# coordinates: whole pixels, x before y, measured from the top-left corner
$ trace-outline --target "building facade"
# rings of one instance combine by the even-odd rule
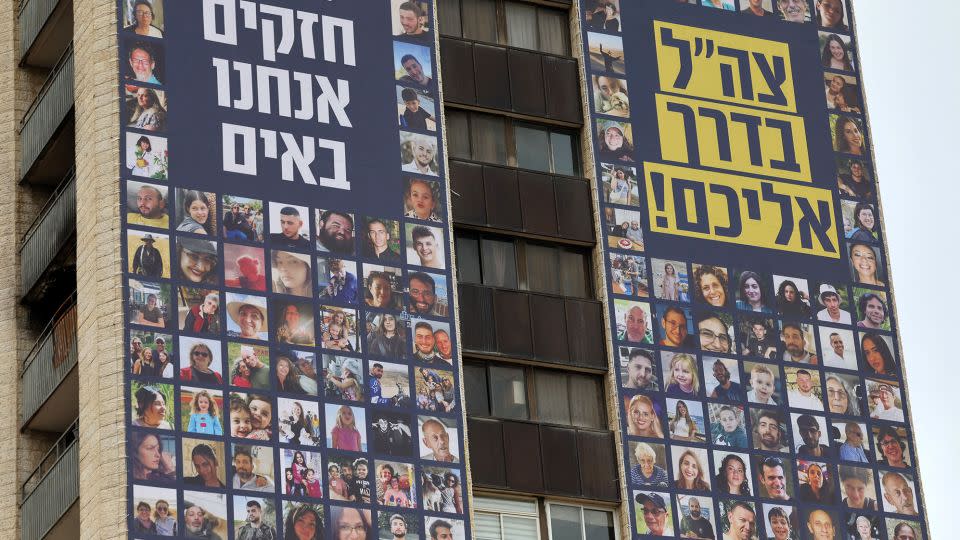
[[[0,534],[12,538],[143,538],[186,533],[190,509],[205,507],[201,530],[225,538],[253,537],[242,527],[265,522],[286,538],[308,513],[320,520],[312,537],[391,538],[396,514],[413,537],[478,538],[583,540],[685,535],[702,538],[851,538],[866,526],[869,538],[927,538],[869,142],[846,146],[845,124],[866,132],[850,3],[843,0],[704,2],[601,0],[336,0],[329,11],[299,1],[298,21],[330,14],[329,33],[347,41],[343,20],[391,29],[386,49],[357,32],[357,61],[319,33],[315,42],[342,65],[323,67],[345,107],[330,106],[327,124],[389,112],[392,141],[399,131],[404,169],[391,181],[335,188],[337,169],[314,198],[279,184],[246,191],[236,168],[223,184],[199,180],[221,170],[218,140],[178,147],[193,118],[202,134],[213,107],[251,110],[228,73],[219,88],[183,92],[202,65],[209,80],[248,62],[290,67],[273,57],[251,60],[227,51],[231,5],[241,35],[279,13],[274,5],[209,0],[189,8],[157,0],[25,0],[7,5],[0,27],[1,134],[0,169],[6,214],[0,246],[5,286],[0,294],[4,411],[0,457],[7,462],[0,497]],[[785,179],[809,208],[829,208],[822,230],[804,233],[798,205],[794,240],[781,242],[765,206],[762,220],[743,202],[744,240],[696,228],[697,199],[676,187],[696,166],[712,175],[742,175],[708,191],[748,190],[769,177]],[[653,29],[787,60],[751,70],[756,80],[793,83],[783,104],[727,94],[726,79],[667,87],[674,61]],[[711,123],[752,113],[805,141],[799,154],[773,153],[780,169],[751,161],[753,146],[772,148],[766,129],[748,143],[703,139],[695,161],[685,116],[671,124],[665,111],[715,104]],[[367,102],[365,61],[381,50],[395,101],[386,108]],[[232,423],[239,414],[256,415],[259,395],[269,404],[262,442],[240,441]],[[358,241],[344,253],[319,238],[341,213],[349,216]],[[346,139],[373,148],[361,161],[380,162],[381,133],[358,123]],[[344,407],[369,427],[354,447],[338,441]],[[360,487],[333,478],[362,464],[373,478],[389,464],[390,478]],[[407,332],[402,351],[374,338],[389,318]],[[283,265],[306,264],[308,289],[279,277]],[[406,434],[403,451],[375,437],[379,423]],[[413,245],[430,232],[443,259],[434,265]],[[242,311],[259,306],[262,329],[244,334]],[[188,277],[187,259],[218,268],[215,276]],[[453,439],[441,448],[425,441],[432,422]],[[434,154],[418,170],[416,145],[432,136]],[[169,408],[156,422],[144,420],[149,397]],[[209,370],[190,361],[202,349],[222,360]],[[412,193],[426,189],[435,205],[419,213]],[[858,273],[857,248],[874,259],[872,274]],[[286,316],[289,307],[310,322],[309,338]],[[430,346],[417,351],[419,323],[428,323]],[[175,515],[165,531],[155,510],[164,503]],[[155,442],[158,465],[147,465],[139,451]],[[353,100],[333,85],[354,76]],[[209,142],[211,165],[176,157],[200,155]],[[284,215],[303,219],[285,241]],[[742,488],[724,484],[739,463]],[[306,480],[306,468],[317,469],[316,492]],[[326,126],[293,133],[327,137]],[[303,169],[284,179],[305,187]],[[276,95],[258,110],[283,109]],[[778,431],[776,443],[763,440],[762,429]],[[239,478],[247,456],[256,473]],[[763,290],[759,304],[746,291],[751,285]],[[203,311],[211,293],[221,310]],[[255,365],[270,379],[257,386]],[[250,521],[253,503],[266,517]],[[381,225],[387,245],[372,240]],[[828,102],[810,103],[811,88]],[[260,265],[244,275],[242,260]],[[844,49],[834,62],[830,44]]]

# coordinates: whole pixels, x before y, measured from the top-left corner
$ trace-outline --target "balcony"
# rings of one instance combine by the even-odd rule
[[[48,77],[35,100],[21,121],[20,132],[22,144],[21,167],[21,182],[52,187],[58,184],[73,166],[74,160],[74,60],[72,46],[62,55]]]
[[[458,286],[461,323],[461,342],[466,352],[490,356],[498,355],[535,361],[601,370],[607,370],[602,303],[597,301],[462,283]]]
[[[42,459],[39,466],[32,472],[22,487],[21,518],[21,539],[26,540],[55,540],[77,538],[80,524],[78,498],[79,492],[78,445],[79,429],[75,419],[72,424]]]
[[[22,407],[21,428],[49,432],[63,432],[78,415],[79,404],[77,362],[77,316],[75,298],[71,298],[59,310],[24,360],[21,375]]]
[[[468,417],[471,468],[476,486],[511,490],[526,493],[562,496],[617,502],[620,496],[614,437],[613,432],[519,421],[474,417]]]
[[[50,68],[54,66],[63,52],[70,44],[73,33],[73,0],[21,0],[18,17],[20,32],[20,64],[26,66]]]
[[[590,185],[585,179],[460,160],[450,160],[453,218],[455,223],[522,233],[551,240],[566,240],[585,245],[592,245],[595,241],[594,219]]]
[[[64,286],[65,282],[62,275],[64,269],[69,266],[68,262],[74,251],[76,224],[76,202],[75,177],[72,170],[50,197],[25,235],[20,246],[21,276],[21,293],[24,300],[29,301],[47,297],[48,290]]]
[[[580,95],[579,69],[576,59],[506,46],[444,36],[440,40],[440,51],[443,73],[444,101],[465,105],[509,111],[518,115],[550,119],[572,126],[582,125],[583,119]]]

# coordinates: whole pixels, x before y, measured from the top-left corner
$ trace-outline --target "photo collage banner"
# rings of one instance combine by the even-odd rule
[[[908,540],[928,538],[897,335],[850,5],[842,0],[585,0],[580,4],[607,277],[631,531],[622,537],[672,537],[741,540]]]
[[[244,540],[385,539],[469,539],[460,364],[453,308],[448,190],[443,156],[433,3],[425,0],[259,2],[251,0],[121,0],[118,4],[122,245],[125,303],[128,524],[130,539],[177,537]]]

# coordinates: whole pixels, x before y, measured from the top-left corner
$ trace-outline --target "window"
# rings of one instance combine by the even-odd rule
[[[451,157],[478,161],[571,176],[580,175],[579,152],[575,132],[516,121],[506,117],[447,108],[445,112],[448,124],[448,144]]]
[[[462,37],[467,39],[510,46],[566,56],[570,56],[569,21],[569,11],[541,6],[521,1],[505,0],[439,0],[438,10],[439,28],[442,35]]]
[[[497,418],[517,420],[532,420],[544,423],[598,429],[607,429],[603,399],[603,380],[600,376],[557,370],[501,364],[468,362],[464,365],[467,411],[471,416],[491,416]]]
[[[615,520],[613,513],[609,511],[569,505],[548,503],[549,527],[550,531],[549,535],[551,540],[616,540]]]
[[[478,540],[539,540],[539,521],[538,502],[534,500],[510,500],[476,496],[474,500],[474,537]]]
[[[464,231],[455,231],[455,246],[458,263],[458,279],[465,283],[472,283],[498,287],[533,291],[570,297],[587,298],[592,297],[589,285],[590,265],[590,256],[588,251],[571,247],[542,244],[517,238],[500,237]]]

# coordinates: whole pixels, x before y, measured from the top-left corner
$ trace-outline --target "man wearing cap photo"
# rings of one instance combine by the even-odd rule
[[[154,247],[155,239],[151,234],[147,233],[141,239],[142,245],[138,247],[133,257],[131,270],[134,274],[146,277],[157,278],[161,277],[163,270],[163,263],[161,253],[158,249]]]
[[[668,519],[668,512],[664,498],[660,494],[652,492],[648,493],[639,492],[635,496],[635,501],[642,507],[637,510],[642,514],[642,519],[648,531],[644,533],[641,529],[641,534],[647,534],[657,536],[673,536],[672,521]]]
[[[902,408],[896,406],[896,394],[893,388],[887,384],[879,384],[876,391],[877,405],[872,411],[870,416],[874,419],[900,422],[904,422],[904,413]]]
[[[820,285],[818,300],[825,307],[817,313],[817,319],[821,321],[847,325],[851,324],[851,314],[847,311],[840,309],[841,299],[835,288],[829,284]]]

